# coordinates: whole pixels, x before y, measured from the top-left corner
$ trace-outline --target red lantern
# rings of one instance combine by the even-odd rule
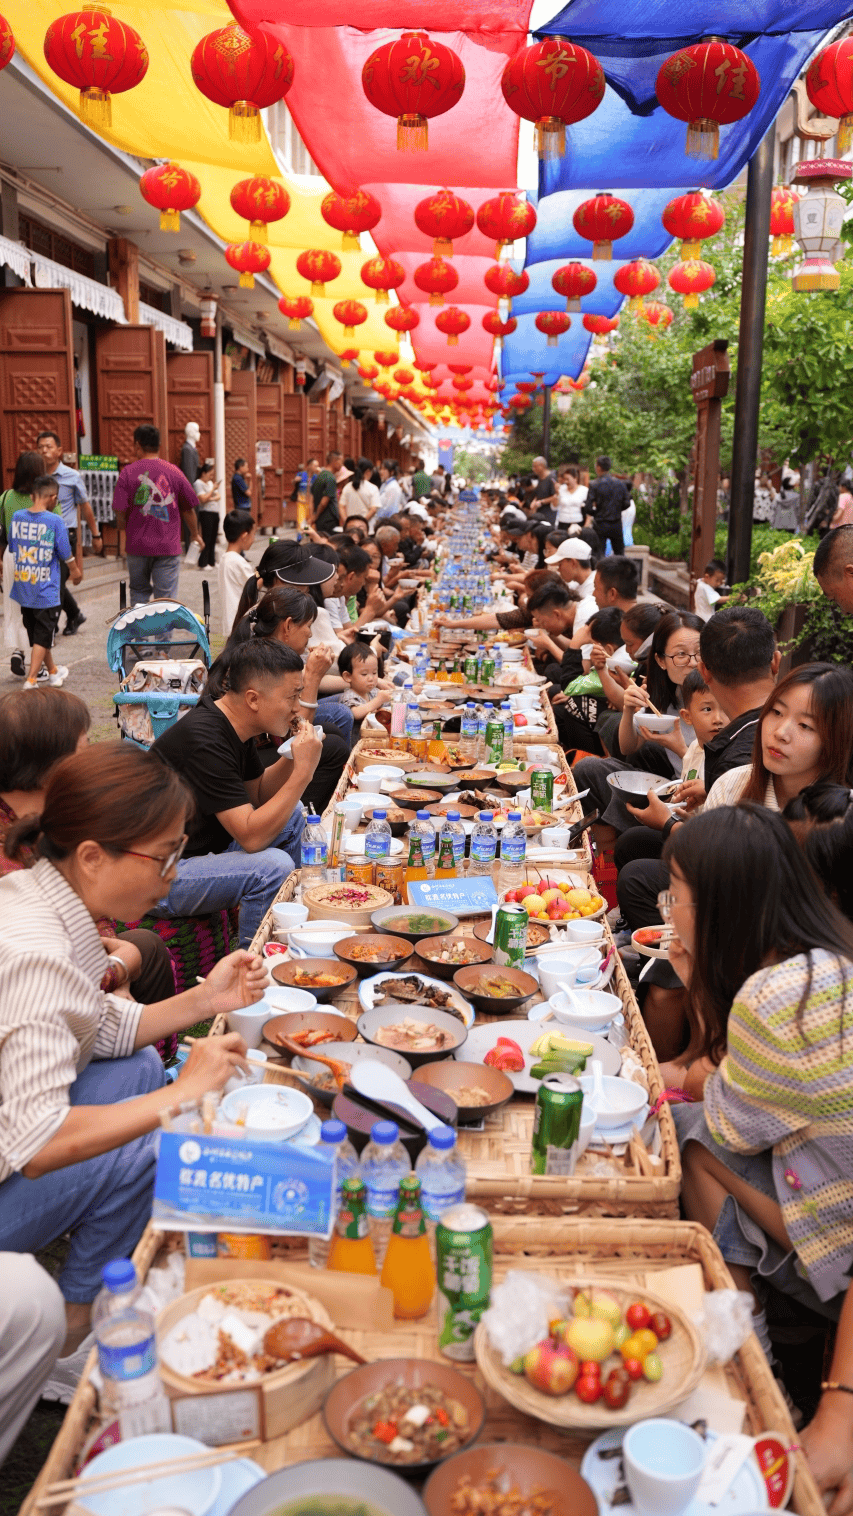
[[[515,394],[509,400],[507,405],[515,411],[520,413],[528,409],[532,406],[532,402],[528,396],[524,394]]]
[[[273,105],[286,96],[293,82],[294,62],[286,47],[267,33],[254,29],[247,31],[235,22],[203,36],[191,55],[191,70],[193,81],[202,94],[214,103],[229,109],[229,138],[246,143],[261,142],[260,110]]]
[[[651,294],[660,285],[660,275],[655,267],[647,259],[639,258],[618,269],[614,276],[613,283],[617,291],[630,299],[632,310],[640,312],[645,296]]]
[[[708,195],[696,191],[678,197],[669,202],[662,213],[663,226],[671,236],[683,239],[679,255],[683,260],[698,257],[701,241],[717,235],[725,224],[726,215],[722,206]]]
[[[613,256],[612,243],[629,233],[634,224],[634,212],[628,203],[607,193],[602,193],[582,203],[574,213],[573,224],[575,231],[582,237],[593,242],[593,261],[608,260]]]
[[[196,177],[176,163],[169,162],[147,170],[140,178],[140,191],[146,202],[160,211],[160,230],[176,232],[180,230],[180,212],[192,209],[199,201],[201,194],[201,185]]]
[[[512,298],[519,296],[529,288],[529,277],[526,271],[516,272],[510,264],[496,264],[489,268],[484,276],[484,281],[489,291],[499,297],[501,315],[505,318],[511,311]]]
[[[342,351],[339,355],[342,367],[349,367],[351,361],[355,361],[359,356],[361,350],[349,348]]]
[[[428,147],[428,120],[447,112],[460,101],[465,85],[465,72],[459,56],[444,44],[435,42],[422,31],[409,31],[395,41],[383,44],[370,55],[363,67],[362,82],[365,95],[373,106],[385,114],[397,118],[397,149],[404,151],[426,151]]]
[[[399,351],[378,351],[374,353],[374,358],[381,368],[386,369],[393,368],[399,361]]]
[[[591,374],[583,372],[577,379],[568,379],[568,385],[574,392],[581,392],[587,387],[591,380]]]
[[[415,376],[412,370],[406,367],[402,367],[398,369],[395,369],[393,377],[396,383],[403,387],[409,386],[413,384]]]
[[[499,257],[504,246],[529,235],[536,226],[537,216],[534,207],[525,200],[518,197],[518,192],[505,192],[483,203],[477,211],[477,226],[484,236],[495,239],[496,244],[495,257]]]
[[[404,283],[406,275],[403,267],[396,259],[377,256],[366,261],[361,267],[361,279],[364,284],[375,291],[375,300],[377,304],[389,304],[389,290],[397,288]]]
[[[96,131],[111,127],[111,96],[134,88],[141,83],[148,69],[149,56],[141,37],[132,27],[112,17],[107,10],[93,7],[64,15],[51,23],[45,34],[44,53],[48,65],[64,82],[79,90],[79,108],[81,119]]]
[[[571,262],[558,269],[552,277],[552,286],[556,292],[566,298],[566,311],[580,311],[582,298],[590,294],[596,287],[597,275],[579,262]]]
[[[298,331],[301,325],[301,321],[310,317],[313,313],[313,301],[306,296],[290,297],[285,295],[278,300],[278,307],[282,314],[288,318],[290,330]]]
[[[415,223],[421,232],[433,238],[433,255],[453,256],[453,239],[459,239],[472,230],[475,218],[473,207],[448,189],[441,189],[417,204],[414,213]]]
[[[472,373],[473,365],[469,364],[449,364],[446,366],[450,369],[451,373],[462,376]]]
[[[371,231],[381,219],[382,211],[380,203],[374,195],[362,189],[356,189],[345,197],[331,190],[322,200],[320,208],[323,218],[329,226],[342,232],[342,249],[347,250],[360,250],[360,233]]]
[[[417,267],[414,273],[414,282],[419,289],[430,294],[429,305],[444,305],[444,295],[455,289],[459,282],[459,276],[451,264],[439,256],[434,256],[431,260]]]
[[[11,60],[15,52],[15,41],[11,28],[5,18],[0,15],[0,70],[4,69]]]
[[[605,78],[601,66],[590,52],[560,36],[551,36],[520,51],[509,60],[502,74],[501,86],[505,101],[518,116],[536,123],[539,157],[563,156],[565,150],[565,127],[585,119],[598,108],[605,93]]]
[[[609,318],[603,315],[587,314],[583,316],[583,326],[589,332],[595,335],[605,335],[618,328],[619,324],[619,316]]]
[[[469,390],[473,387],[474,381],[468,377],[462,376],[455,376],[451,382],[454,389],[464,395]]]
[[[385,323],[394,331],[400,333],[412,332],[420,324],[420,317],[417,311],[410,307],[399,305],[390,308],[384,315]]]
[[[756,103],[760,90],[760,77],[748,55],[732,44],[720,41],[711,41],[691,45],[670,56],[658,72],[655,89],[658,102],[669,115],[688,123],[686,150],[688,156],[715,160],[719,153],[719,125],[732,123],[745,117]]]
[[[489,311],[482,317],[482,326],[489,334],[496,338],[499,348],[503,338],[509,335],[517,329],[517,319],[511,316],[506,321],[502,320],[498,311]]]
[[[362,380],[369,383],[378,378],[379,370],[377,366],[373,364],[360,364],[357,369],[358,373]]]
[[[468,330],[471,324],[471,319],[466,312],[455,306],[451,306],[439,312],[436,318],[436,328],[448,337],[448,346],[457,346],[460,334]]]
[[[225,249],[225,257],[229,266],[240,273],[239,284],[241,288],[254,289],[254,275],[265,272],[270,267],[271,255],[268,248],[251,241],[236,244],[229,244]]]
[[[670,307],[659,301],[645,301],[638,314],[653,329],[661,328],[666,329],[673,323],[673,313]],[[649,335],[655,336],[654,329]]]
[[[771,248],[772,253],[777,256],[790,254],[793,249],[793,235],[794,231],[793,208],[800,197],[792,187],[778,186],[772,190],[771,205],[770,230],[773,238]]]
[[[554,312],[549,311],[538,313],[535,318],[535,325],[538,330],[547,336],[547,346],[552,347],[557,347],[559,337],[569,330],[571,326],[571,318],[565,312]]]
[[[430,373],[424,377],[423,382],[429,389],[438,389],[441,385],[443,381],[439,379]]]
[[[538,381],[534,380],[532,381],[517,381],[516,388],[525,395],[531,395],[535,393],[539,387]]]
[[[333,307],[333,315],[344,327],[344,338],[352,338],[355,334],[355,327],[367,321],[368,317],[367,308],[360,302],[353,299],[347,299],[336,303]]]
[[[840,119],[837,137],[836,157],[841,157],[847,153],[853,141],[853,38],[848,36],[827,46],[813,59],[806,73],[806,89],[809,99],[819,114]]]
[[[668,276],[668,282],[671,288],[684,296],[684,309],[695,308],[699,303],[699,294],[712,287],[716,279],[715,269],[708,263],[699,259],[692,259],[674,264]]]
[[[296,263],[297,272],[304,278],[311,281],[311,296],[325,296],[325,285],[340,276],[342,268],[341,260],[332,252],[321,249],[310,249],[299,254]]]
[[[257,243],[267,244],[268,240],[268,223],[283,219],[287,214],[291,205],[290,197],[280,180],[259,175],[238,182],[233,188],[230,195],[230,203],[236,214],[250,221],[250,238]]]

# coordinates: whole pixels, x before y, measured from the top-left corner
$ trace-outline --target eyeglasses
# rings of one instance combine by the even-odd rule
[[[125,855],[156,862],[161,865],[159,877],[164,878],[179,861],[183,855],[188,839],[188,835],[184,834],[179,845],[173,852],[166,856],[158,855],[151,855],[127,849],[119,850]]]
[[[698,664],[700,659],[700,653],[698,650],[694,652],[677,652],[673,654],[663,654],[664,658],[672,662],[677,666],[682,667],[692,663]]]
[[[657,899],[657,906],[663,922],[668,925],[672,924],[672,913],[679,904],[673,892],[668,890],[659,892]],[[693,908],[695,902],[681,902],[687,908]]]

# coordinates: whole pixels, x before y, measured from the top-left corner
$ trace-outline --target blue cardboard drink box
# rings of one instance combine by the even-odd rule
[[[168,1130],[161,1132],[152,1215],[157,1224],[172,1230],[247,1232],[261,1234],[330,1237],[335,1218],[336,1198],[336,1165],[333,1155],[291,1142],[272,1143],[222,1135],[203,1135],[193,1131]]]

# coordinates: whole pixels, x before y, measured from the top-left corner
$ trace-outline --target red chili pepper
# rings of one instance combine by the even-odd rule
[[[436,1408],[435,1415],[440,1424],[445,1427],[449,1425],[449,1418],[447,1413],[444,1409],[439,1407],[440,1408]]]
[[[386,1422],[379,1421],[374,1425],[373,1432],[374,1437],[384,1443],[390,1444],[397,1435],[398,1431],[397,1425],[394,1421]]]

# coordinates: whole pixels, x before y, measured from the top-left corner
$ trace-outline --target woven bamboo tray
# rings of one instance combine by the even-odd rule
[[[733,1288],[733,1282],[709,1233],[694,1223],[642,1220],[591,1220],[580,1218],[494,1217],[496,1283],[509,1268],[560,1269],[560,1273],[634,1279],[639,1290],[655,1288],[655,1274],[682,1264],[698,1264],[706,1290]],[[731,1395],[745,1404],[745,1427],[753,1436],[770,1429],[779,1432],[790,1446],[797,1441],[785,1404],[755,1336],[751,1337],[723,1372]],[[485,1384],[474,1365],[456,1365],[475,1378],[486,1399],[487,1417],[480,1439],[485,1442],[512,1441],[542,1446],[578,1467],[590,1439],[576,1432],[566,1433],[517,1412]],[[20,1516],[35,1516],[35,1501],[48,1483],[72,1475],[82,1446],[95,1423],[95,1393],[86,1371],[36,1484],[21,1508]],[[397,1323],[392,1334],[346,1333],[354,1346],[370,1359],[407,1355],[438,1359],[435,1307],[428,1316],[419,1323]],[[320,1413],[292,1432],[253,1451],[252,1456],[269,1471],[309,1459],[340,1456],[327,1435]],[[826,1516],[823,1503],[801,1453],[795,1453],[796,1476],[790,1508],[798,1516]],[[165,1237],[149,1228],[134,1255],[139,1276],[144,1278]],[[346,1372],[350,1365],[337,1358],[337,1372]],[[173,1235],[168,1244],[179,1245]]]

